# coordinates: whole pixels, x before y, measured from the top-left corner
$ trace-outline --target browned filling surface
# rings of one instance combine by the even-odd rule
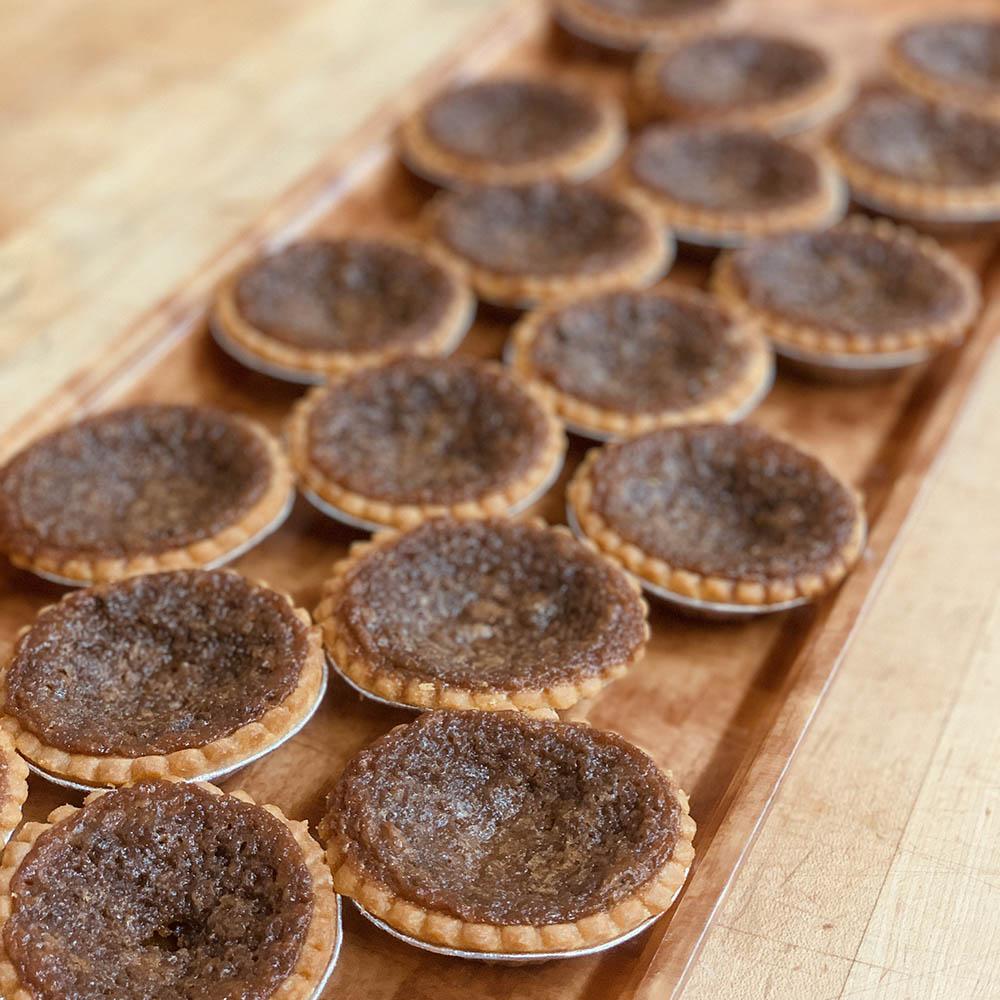
[[[565,153],[592,135],[600,126],[600,115],[595,104],[562,88],[541,82],[521,80],[498,80],[475,83],[441,95],[431,103],[425,113],[425,127],[435,141],[449,150],[474,160],[509,165],[528,163]]]
[[[414,342],[433,330],[442,320],[455,293],[450,278],[439,266],[401,247],[364,239],[346,239],[335,241],[311,241],[291,245],[253,264],[238,280],[235,291],[238,312],[252,327],[290,346],[321,351],[367,351]]]
[[[46,436],[16,455],[0,472],[0,548],[26,554],[53,550],[70,556],[125,557],[145,553],[156,554],[214,536],[240,519],[266,491],[272,470],[265,446],[251,430],[219,411],[196,407],[154,405],[131,407],[94,417]]]
[[[907,60],[926,73],[956,84],[988,93],[1000,92],[1000,21],[956,20],[917,25],[905,31],[897,42],[899,50]]]
[[[242,1000],[266,1000],[293,971],[309,926],[313,904],[312,881],[298,845],[284,824],[261,808],[227,796],[219,798],[191,785],[150,782],[108,793],[41,835],[12,878],[13,911],[3,930],[5,944],[21,982],[37,1000],[122,1000],[238,998]]]
[[[311,412],[308,430],[310,460],[323,475],[340,486],[365,497],[398,503],[447,504],[477,499],[517,480],[529,470],[547,441],[548,427],[544,411],[516,382],[500,370],[460,359],[437,360],[407,359],[351,377],[326,393]]]
[[[330,795],[325,833],[350,840],[349,857],[367,877],[378,880],[407,901],[468,921],[504,925],[559,923],[605,911],[649,881],[672,856],[682,812],[670,783],[647,756],[616,735],[583,725],[532,720],[518,713],[434,712],[390,733],[354,757]]]
[[[815,196],[822,186],[818,164],[809,154],[760,132],[748,130],[677,126],[648,128],[637,141],[631,163],[631,171],[640,183],[677,201],[712,210],[742,212],[786,207]]]
[[[583,0],[583,5],[622,16],[641,18],[667,18],[690,15],[725,6],[728,0]]]
[[[904,180],[943,185],[965,186],[1000,183],[1000,123],[956,109],[932,104],[902,95],[873,95],[858,104],[837,130],[833,140],[846,155],[872,168]]]
[[[696,40],[677,49],[663,61],[658,78],[659,87],[665,95],[674,101],[688,105],[692,112],[705,114],[791,98],[808,90],[820,82],[828,72],[826,61],[821,53],[811,47],[778,37],[743,33],[713,36]]]
[[[624,538],[673,567],[722,578],[766,582],[823,572],[849,540],[857,517],[851,493],[815,459],[749,425],[710,425],[655,432],[604,449],[592,470],[592,507]]]
[[[6,710],[46,744],[71,753],[136,757],[198,747],[228,735],[282,702],[296,686],[307,652],[307,629],[282,596],[228,572],[191,570],[142,576],[74,593],[42,613],[17,647],[8,672]]]
[[[564,533],[534,525],[507,521],[459,522],[438,519],[408,532],[387,548],[376,549],[348,578],[337,613],[342,636],[371,666],[400,672],[419,680],[438,681],[475,689],[510,690],[543,688],[580,677],[598,675],[610,667],[627,663],[643,641],[643,607],[624,576],[593,552]]]
[[[597,274],[624,263],[647,245],[651,238],[650,225],[624,202],[590,188],[548,181],[534,185],[480,188],[452,194],[441,202],[437,223],[438,235],[448,247],[473,263],[503,273],[545,276]]]
[[[638,414],[682,410],[720,392],[734,383],[745,369],[748,359],[746,338],[728,316],[706,298],[671,298],[661,294],[620,292],[573,303],[551,314],[541,325],[530,349],[532,364],[540,377],[565,393],[608,410]]]

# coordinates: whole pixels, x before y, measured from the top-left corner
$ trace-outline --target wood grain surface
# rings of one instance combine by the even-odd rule
[[[0,201],[0,432],[86,363],[91,370],[73,384],[81,393],[108,369],[94,362],[100,343],[119,343],[137,315],[192,273],[187,295],[155,313],[159,342],[171,348],[165,376],[148,378],[138,393],[161,398],[215,398],[278,422],[295,394],[263,379],[245,378],[202,338],[181,345],[162,336],[202,305],[199,297],[231,260],[219,251],[245,227],[270,232],[266,201],[325,155],[383,96],[404,94],[408,77],[461,35],[494,2],[389,0],[373,18],[366,2],[159,1],[79,3],[63,0],[0,9],[3,119],[0,153],[8,183]],[[1000,357],[993,351],[909,522],[823,704],[689,978],[684,997],[994,997],[1000,994],[1000,868],[997,807],[1000,583],[1000,432],[995,419]],[[634,705],[661,696],[665,675],[676,689],[665,740],[658,720],[639,712],[624,730],[682,773],[702,778],[702,803],[725,794],[718,786],[753,738],[761,714],[780,704],[786,659],[758,676],[746,676],[781,634],[782,647],[809,633],[802,668],[846,639],[805,616],[733,629],[719,642],[717,626],[682,626],[658,612],[657,673],[645,669],[587,714],[610,725],[621,698]],[[633,988],[650,942],[632,944],[603,965],[557,963],[516,976],[423,957],[386,941],[353,918],[347,927],[353,941],[329,996],[615,996]],[[887,480],[906,470],[878,465],[884,443],[935,382],[933,371],[865,390],[812,389],[810,410],[802,408],[801,387],[783,382],[761,418],[816,443],[849,474],[874,476],[875,493],[892,502]],[[307,734],[241,781],[313,819],[319,807],[317,785],[299,780],[302,767],[335,768],[330,757],[386,728],[387,713],[352,701],[348,712],[329,699],[312,743]],[[866,60],[899,17],[934,7],[930,2],[828,3],[795,3],[801,22]],[[303,601],[313,598],[327,553],[353,537],[301,508],[282,545],[281,563],[308,567],[296,590]],[[5,570],[4,621],[11,623],[57,592]],[[423,196],[418,187],[397,186],[388,212],[405,218]],[[277,537],[244,562],[250,573],[276,562]],[[504,333],[485,325],[472,347],[494,354]],[[377,221],[375,203],[340,223]],[[33,785],[35,812],[56,797]],[[962,248],[983,267],[985,248]],[[985,319],[987,336],[1000,320],[995,311]]]

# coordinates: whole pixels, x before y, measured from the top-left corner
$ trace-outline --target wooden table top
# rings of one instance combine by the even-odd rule
[[[251,220],[341,137],[502,0],[381,0],[375,17],[367,0],[38,0],[0,6],[0,161],[4,164],[0,211],[0,427],[22,414]],[[994,998],[1000,996],[1000,593],[1000,351],[994,350],[900,541],[897,555],[869,608],[699,960],[685,998]]]

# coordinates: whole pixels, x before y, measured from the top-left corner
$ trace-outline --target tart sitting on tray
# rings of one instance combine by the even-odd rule
[[[932,240],[896,226],[884,219],[873,221],[858,216],[822,233],[784,235],[757,242],[718,259],[712,281],[716,293],[740,313],[759,324],[780,350],[809,356],[818,361],[850,355],[874,360],[908,353],[925,354],[960,339],[974,320],[979,304],[978,282],[972,272]]]
[[[513,331],[509,361],[515,372],[542,385],[553,397],[557,410],[573,431],[599,438],[629,436],[662,426],[740,418],[768,392],[774,371],[770,346],[755,326],[740,321],[730,310],[707,295],[690,289],[660,287],[639,292],[619,291],[577,299],[528,314]]]
[[[209,784],[191,785],[154,781],[89,796],[82,807],[61,806],[43,823],[27,823],[7,847],[0,870],[0,993],[9,1000],[69,998],[96,1000],[147,1000],[151,997],[185,998],[238,997],[259,1000],[313,1000],[336,959],[340,936],[338,907],[322,852],[303,823],[288,821],[276,807],[256,805],[243,791],[227,795]]]
[[[563,295],[621,286],[644,287],[661,278],[673,260],[672,240],[638,197],[607,194],[592,187],[561,182],[543,182],[526,185],[480,187],[439,195],[428,208],[428,223],[433,240],[463,269],[479,297],[492,303],[520,308]]]
[[[21,821],[21,811],[28,794],[27,781],[28,767],[17,753],[11,739],[0,729],[0,848],[2,848]]]
[[[271,531],[286,517],[292,498],[292,481],[287,461],[277,442],[264,428],[248,418],[205,407],[173,405],[140,405],[100,414],[42,437],[17,454],[0,471],[0,549],[18,566],[65,583],[82,584],[164,569],[216,565],[234,558]]]
[[[696,426],[658,431],[590,451],[571,482],[567,496],[580,530],[604,552],[665,596],[717,605],[772,606],[819,596],[837,585],[862,553],[866,520],[859,496],[815,458],[753,426],[740,424]]]
[[[229,571],[182,570],[132,578],[73,592],[43,611],[20,634],[9,658],[0,664],[1,727],[11,735],[21,753],[48,775],[88,785],[118,785],[154,776],[189,780],[237,768],[287,739],[314,712],[324,684],[324,661],[319,632],[305,611],[294,608],[287,597]]]
[[[222,347],[242,362],[270,374],[300,382],[321,382],[327,377],[411,354],[429,356],[449,353],[466,333],[474,314],[475,300],[452,268],[430,249],[396,238],[348,237],[295,243],[251,263],[228,279],[218,291],[212,319],[213,332]]]
[[[527,78],[507,77],[469,83],[439,95],[405,124],[401,135],[404,160],[415,172],[435,182],[454,187],[472,183],[511,184],[558,178],[584,180],[599,172],[617,156],[625,141],[624,117],[615,103],[549,81]]]
[[[352,897],[366,912],[415,943],[492,954],[568,953],[624,937],[670,907],[692,862],[694,826],[683,791],[648,756],[618,735],[578,724],[539,720],[513,712],[430,712],[388,733],[350,761],[330,795],[321,829],[337,891]]]
[[[312,391],[295,408],[289,426],[290,454],[306,496],[328,514],[365,526],[407,526],[431,516],[477,517],[502,514],[525,507],[545,491],[558,473],[565,449],[565,434],[547,402],[535,388],[520,385],[498,365],[454,358],[440,361],[406,359],[360,373]]]
[[[402,534],[389,532],[353,546],[349,557],[336,565],[316,614],[334,665],[356,686],[382,699],[421,708],[564,709],[598,691],[640,658],[648,635],[644,602],[629,577],[562,528],[552,528],[539,521],[458,521],[435,519]]]

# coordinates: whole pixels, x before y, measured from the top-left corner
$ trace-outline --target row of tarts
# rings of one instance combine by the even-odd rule
[[[372,919],[414,943],[479,956],[565,956],[625,939],[670,906],[694,857],[688,801],[671,776],[619,736],[557,719],[555,712],[593,695],[639,659],[649,633],[641,589],[704,612],[775,611],[818,596],[837,584],[861,552],[866,526],[861,498],[817,459],[738,420],[765,395],[772,376],[771,344],[826,368],[860,356],[902,365],[960,337],[977,312],[976,279],[939,245],[886,222],[855,219],[826,229],[839,210],[787,215],[788,201],[838,190],[822,157],[741,125],[658,132],[632,155],[699,205],[696,221],[653,191],[595,189],[565,180],[566,149],[600,148],[602,166],[617,145],[606,129],[619,112],[548,82],[507,80],[466,86],[431,103],[403,131],[410,164],[458,188],[431,204],[424,241],[357,237],[297,244],[252,264],[220,289],[212,322],[218,342],[250,367],[297,381],[324,381],[298,404],[287,425],[287,449],[253,420],[203,407],[138,406],[94,417],[35,442],[0,469],[0,545],[15,564],[65,584],[82,585],[21,630],[1,672],[0,831],[15,832],[26,793],[26,761],[49,778],[92,790],[84,805],[17,828],[0,868],[0,992],[11,998],[202,996],[209,982],[254,998],[316,996],[340,945],[337,892],[351,896]],[[367,697],[429,711],[358,753],[335,784],[320,831],[325,856],[303,823],[207,784],[280,745],[306,723],[322,698],[330,665]],[[217,567],[278,528],[291,503],[293,477],[308,500],[330,515],[379,532],[336,565],[313,616],[270,587]],[[507,367],[443,357],[464,335],[474,307],[473,291],[486,300],[534,307],[511,336]],[[565,427],[609,443],[589,453],[566,490],[572,531],[509,517],[553,484],[565,452]],[[740,243],[715,265],[715,296],[654,283],[673,254],[665,218],[690,242]],[[713,65],[774,66],[779,40],[751,38],[750,53],[730,35],[687,42],[639,61],[641,79],[689,46],[713,46]],[[725,199],[748,207],[735,230]]]

